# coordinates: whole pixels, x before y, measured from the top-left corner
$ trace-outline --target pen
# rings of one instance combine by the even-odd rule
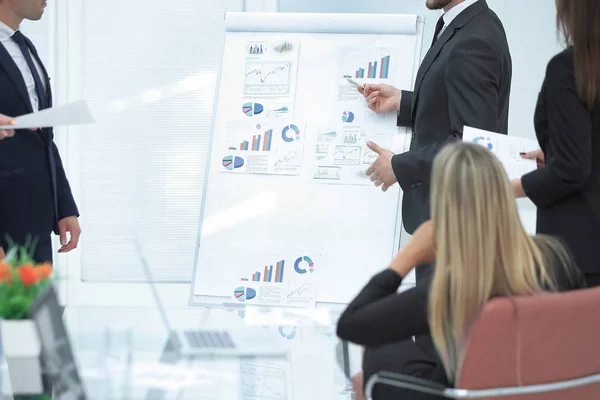
[[[350,78],[346,78],[349,82],[357,86],[357,87],[364,88],[363,84],[360,83]]]

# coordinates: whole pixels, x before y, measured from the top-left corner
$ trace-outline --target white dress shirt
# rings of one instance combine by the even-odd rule
[[[444,31],[449,24],[462,12],[470,6],[477,2],[479,0],[466,0],[461,3],[453,7],[443,14],[444,25],[442,29],[438,35],[438,38]]]
[[[12,39],[15,31],[4,23],[0,22],[0,42],[5,48],[17,66],[23,76],[34,112],[39,111],[39,103],[33,76],[24,56],[20,49],[19,45]],[[35,56],[31,54],[32,58],[37,69],[38,73],[42,80],[44,86],[44,90],[46,90],[46,82],[44,73],[42,68]]]

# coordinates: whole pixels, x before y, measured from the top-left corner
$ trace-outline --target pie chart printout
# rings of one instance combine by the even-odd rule
[[[246,116],[250,117],[261,114],[264,110],[263,104],[257,103],[247,102],[249,103],[245,103],[242,107],[242,110]]]
[[[227,156],[223,158],[222,163],[223,167],[224,167],[228,170],[232,170],[237,169],[243,166],[244,164],[244,159],[240,157],[234,156]]]
[[[238,301],[243,302],[254,299],[256,296],[256,292],[254,289],[241,286],[237,287],[234,291],[234,296]]]

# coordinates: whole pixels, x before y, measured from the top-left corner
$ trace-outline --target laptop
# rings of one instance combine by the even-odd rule
[[[147,261],[140,246],[139,242],[135,240],[136,249],[146,276],[148,280],[162,321],[176,347],[176,351],[184,356],[253,357],[287,358],[288,350],[273,338],[266,335],[261,328],[248,327],[238,330],[225,329],[221,330],[200,329],[188,330],[173,330],[169,322],[165,308],[161,300]]]
[[[87,396],[74,357],[68,334],[63,322],[62,314],[63,310],[59,302],[54,285],[48,285],[41,295],[37,297],[30,308],[29,315],[36,325],[42,346],[42,359],[47,376],[50,380],[49,385],[51,386],[54,398],[65,400],[85,400]]]

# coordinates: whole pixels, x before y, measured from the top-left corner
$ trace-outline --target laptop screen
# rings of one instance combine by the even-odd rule
[[[36,324],[41,343],[44,368],[52,383],[54,397],[63,400],[86,400],[84,386],[80,378],[73,354],[68,335],[62,319],[62,310],[54,286],[50,285],[35,301],[30,309],[30,317]]]

